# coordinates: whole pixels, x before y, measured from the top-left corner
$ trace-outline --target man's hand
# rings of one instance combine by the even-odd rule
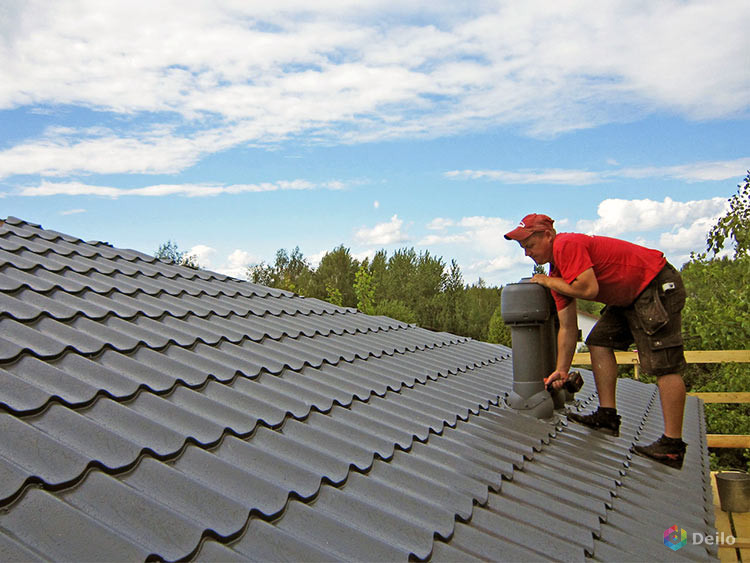
[[[568,379],[569,373],[557,370],[544,379],[545,387],[549,389],[550,387],[556,390],[560,390]]]
[[[549,276],[545,274],[537,273],[532,277],[530,281],[533,283],[536,283],[545,287],[549,287]]]

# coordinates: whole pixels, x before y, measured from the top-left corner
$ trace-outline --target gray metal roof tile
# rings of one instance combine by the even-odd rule
[[[304,542],[312,544],[322,551],[329,553],[332,560],[355,561],[394,561],[407,559],[409,553],[390,544],[386,541],[367,532],[359,530],[335,514],[326,513],[315,506],[311,507],[303,503],[291,501],[282,519],[278,522],[277,527]]]
[[[432,559],[436,561],[456,561],[456,559],[441,559],[438,555],[450,554],[451,558],[456,551],[461,554],[457,561],[463,561],[465,553],[467,560],[476,559],[489,561],[539,562],[550,558],[551,554],[533,550],[537,543],[532,541],[527,545],[522,544],[522,539],[517,540],[507,531],[515,530],[516,524],[512,520],[504,522],[507,526],[500,526],[500,520],[496,519],[488,525],[493,529],[489,530],[473,521],[469,524],[457,523],[450,545],[454,549],[442,551],[437,550]]]
[[[211,540],[205,541],[196,557],[196,561],[202,561],[213,562],[218,561],[237,562],[256,561],[261,563],[272,561],[285,561],[330,562],[336,559],[333,554],[262,520],[253,517],[250,522],[246,533],[238,540],[226,547],[222,544]]]
[[[152,524],[174,517],[190,523],[193,538],[189,539],[174,553],[175,559],[189,554],[197,547],[204,532],[209,530],[222,537],[231,537],[243,528],[249,516],[249,506],[256,506],[262,512],[267,508],[284,505],[286,498],[286,489],[245,474],[246,486],[243,492],[241,487],[223,488],[228,481],[237,479],[237,471],[219,460],[212,454],[196,447],[189,447],[175,464],[166,464],[147,457],[142,460],[134,470],[117,479],[100,479],[103,490],[132,495],[126,488],[130,488],[152,502],[151,510],[147,512]],[[99,472],[93,472],[78,488],[67,494],[69,502],[81,505],[88,501],[80,501],[78,496],[84,496],[88,480]],[[113,512],[111,519],[116,529],[133,525],[128,516]],[[159,530],[157,540],[161,542],[168,536]],[[214,471],[214,479],[205,479],[208,471]]]
[[[198,385],[205,382],[206,374],[202,369],[203,365],[192,354],[188,361],[182,361],[178,353],[184,349],[174,346],[170,346],[160,351],[155,351],[148,348],[139,348],[127,355],[115,350],[106,350],[92,361],[100,363],[107,369],[120,373],[141,387],[157,392],[163,392],[173,387],[179,379],[189,385]],[[110,393],[114,394],[107,388]]]
[[[390,436],[378,432],[366,420],[362,421],[362,417],[350,416],[348,409],[336,406],[328,413],[313,412],[305,421],[306,425],[312,429],[359,446],[370,452],[371,456],[378,455],[383,458],[391,458],[397,445]],[[410,437],[401,435],[400,437],[408,442]],[[385,430],[382,425],[377,429]]]
[[[22,544],[33,554],[32,560],[91,561],[102,561],[102,554],[115,554],[125,560],[144,560],[153,553],[142,543],[137,542],[103,522],[93,512],[89,514],[73,508],[57,495],[31,488],[25,495],[23,499],[8,512],[0,513],[0,535]],[[132,507],[135,515],[140,513],[139,507]]]
[[[0,362],[10,362],[16,360],[23,353],[32,351],[38,355],[52,357],[61,353],[65,349],[65,344],[41,333],[26,325],[9,318],[2,318],[0,324]]]
[[[23,250],[16,252],[10,252],[0,249],[0,267],[2,267],[11,264],[15,267],[22,270],[31,270],[39,265],[39,256],[35,254],[32,254],[26,257],[23,256],[24,252]]]
[[[361,470],[367,470],[371,466],[375,452],[355,441],[348,440],[307,423],[302,423],[292,419],[286,419],[282,429],[283,434],[293,439],[307,444],[313,448],[329,455],[348,461],[348,465],[356,467]]]
[[[227,496],[238,499],[249,510],[258,511],[267,517],[277,517],[285,507],[289,496],[311,500],[319,491],[324,474],[299,462],[296,454],[286,457],[278,452],[258,447],[254,440],[245,441],[232,437],[227,437],[218,448],[209,453],[199,448],[189,447],[184,455],[176,461],[175,467],[210,486],[222,490]]]
[[[302,396],[319,396],[315,403],[320,410],[328,410],[324,405],[336,403],[345,406],[350,406],[355,399],[364,400],[372,393],[371,386],[357,385],[350,380],[332,376],[333,370],[341,370],[341,366],[324,366],[317,368],[305,366],[300,372],[289,370],[284,371],[275,383],[294,390]]]
[[[594,560],[605,561],[659,561],[667,563],[682,561],[696,561],[703,562],[717,557],[712,557],[705,548],[697,548],[689,543],[676,551],[667,548],[655,549],[651,542],[637,541],[651,535],[658,540],[658,536],[662,534],[664,530],[674,524],[670,523],[660,528],[654,527],[648,530],[644,535],[639,537],[634,535],[632,530],[624,531],[612,526],[604,526],[601,537],[596,541],[593,556]]]
[[[105,429],[124,437],[138,444],[141,449],[149,451],[153,455],[160,457],[167,457],[172,456],[182,448],[186,441],[185,429],[181,432],[161,424],[151,419],[151,414],[146,407],[141,408],[146,414],[140,413],[129,405],[124,405],[106,398],[97,401],[84,410],[77,411]],[[166,414],[159,417],[166,422],[171,422]],[[161,406],[151,403],[151,407]],[[147,393],[142,397],[149,397]]]
[[[0,368],[0,406],[12,413],[17,414],[26,414],[40,409],[51,399],[53,394],[39,387],[36,382],[30,383]]]
[[[591,528],[576,522],[572,522],[558,517],[557,513],[551,510],[545,510],[504,496],[504,490],[499,493],[490,494],[487,505],[481,508],[495,515],[512,520],[537,529],[539,533],[547,536],[549,540],[557,544],[568,542],[579,556],[584,549],[587,553],[594,553],[594,537]]]
[[[351,460],[347,457],[340,457],[322,448],[316,443],[311,443],[306,440],[303,432],[299,432],[299,437],[295,435],[292,421],[288,421],[281,430],[273,430],[263,426],[259,426],[252,439],[241,443],[228,438],[223,443],[217,454],[228,459],[238,455],[243,455],[242,450],[245,444],[253,450],[261,450],[274,457],[280,457],[301,468],[306,469],[319,476],[319,483],[323,481],[339,484],[343,483],[349,475]],[[240,449],[240,454],[234,451]]]
[[[142,393],[127,405],[133,411],[152,422],[160,425],[182,435],[186,440],[191,439],[203,445],[211,445],[216,443],[221,439],[224,428],[219,421],[203,417],[175,404],[175,397],[183,397],[187,394],[194,392],[187,389],[178,387],[174,393],[163,397],[147,393]]]
[[[261,407],[251,412],[266,424],[273,427],[280,425],[286,417],[291,416],[298,418],[305,418],[311,410],[311,405],[295,395],[290,395],[277,387],[266,382],[274,382],[277,376],[265,374],[256,379],[238,378],[227,387],[227,391],[238,393],[250,398],[252,402],[261,402]],[[210,389],[218,396],[225,393],[221,390],[221,384],[213,384]]]
[[[34,273],[39,282],[28,284],[30,287],[38,291],[47,291],[53,287],[62,289],[71,293],[78,293],[86,289],[90,289],[99,293],[107,293],[117,287],[112,276],[105,276],[96,272],[90,273],[87,275],[82,275],[71,270],[64,270],[59,273],[52,272],[42,269],[40,269]],[[136,291],[137,286],[131,284],[127,284],[131,291]]]
[[[434,517],[430,514],[434,509],[439,511],[437,517],[441,524],[435,526],[435,531],[445,539],[449,539],[455,525],[455,518],[466,520],[470,519],[474,508],[472,495],[456,490],[439,481],[432,479],[427,475],[410,470],[401,463],[401,458],[395,456],[390,462],[379,460],[374,463],[372,468],[361,481],[375,482],[388,488],[390,492],[387,494],[389,504],[396,506],[402,504],[401,495],[404,495],[404,504],[407,506],[398,508],[405,511],[414,510],[414,506],[426,504],[425,508],[419,508],[417,517],[423,520]],[[445,519],[445,514],[451,514],[450,521]]]
[[[211,380],[202,391],[205,396],[236,411],[244,413],[247,420],[242,424],[232,428],[235,433],[242,434],[251,432],[260,420],[270,426],[278,426],[283,420],[287,413],[287,405],[268,402],[268,394],[263,392],[263,388],[251,381],[241,378],[228,385],[224,385]]]
[[[469,459],[463,457],[465,450],[458,441],[445,439],[445,437],[438,436],[425,443],[415,443],[410,452],[414,457],[424,459],[444,467],[457,467],[461,475],[482,484],[483,491],[481,497],[486,498],[488,488],[492,490],[499,490],[502,482],[502,476],[498,469],[499,464],[490,467],[484,463],[485,459],[476,459],[480,456]]]
[[[3,384],[0,388],[0,400],[12,411],[25,414],[43,408],[54,396],[69,404],[85,404],[95,396],[100,388],[78,378],[69,377],[65,371],[57,367],[52,362],[45,362],[28,354],[7,368],[12,371],[0,370],[0,380]]]
[[[5,469],[2,473],[9,473],[16,477],[14,481],[3,482],[0,491],[0,499],[5,503],[16,497],[24,484],[36,481],[43,481],[49,485],[58,486],[69,482],[80,476],[86,469],[88,460],[86,456],[61,443],[43,432],[11,415],[0,414],[0,430],[3,438],[0,453],[0,458]],[[24,474],[24,480],[19,479],[19,468]]]
[[[82,518],[77,513],[82,513],[124,536],[131,542],[168,560],[182,558],[194,551],[202,536],[206,522],[192,519],[197,513],[184,514],[163,503],[169,500],[168,495],[158,496],[160,491],[138,490],[138,478],[150,468],[167,469],[166,465],[153,462],[147,458],[139,468],[141,472],[134,478],[132,485],[97,471],[92,471],[80,485],[75,488],[59,493],[59,497],[66,505],[66,513],[61,517],[73,519]],[[210,505],[205,507],[205,514],[212,514],[216,519],[217,526],[222,520],[218,508],[225,510],[230,514],[237,510],[236,505],[218,495],[213,495]],[[196,483],[192,485],[192,494],[195,499],[204,492]],[[172,501],[175,505],[184,499],[177,496],[184,492],[176,488]],[[156,480],[155,487],[169,486],[173,481]],[[78,532],[80,536],[88,536],[84,528]],[[151,477],[160,477],[157,473],[150,472]],[[179,508],[187,509],[187,502]],[[92,558],[100,561],[101,556]],[[61,554],[64,560],[66,554]]]
[[[436,530],[430,526],[437,525],[438,529],[446,527],[452,528],[452,515],[443,514],[441,518],[437,518],[439,512],[435,507],[404,495],[386,486],[375,483],[370,479],[353,474],[342,488],[323,486],[314,503],[315,515],[310,518],[319,517],[342,520],[350,527],[365,533],[368,537],[380,539],[384,543],[401,553],[399,559],[404,560],[411,554],[420,559],[427,557],[432,549],[433,534]],[[432,510],[432,520],[422,513],[426,510]],[[394,500],[397,504],[389,504],[387,500]],[[447,516],[451,521],[444,522]]]
[[[488,560],[471,554],[467,551],[461,550],[441,541],[434,542],[432,553],[429,560],[435,562],[447,562],[454,563],[459,561],[463,563],[477,563]],[[516,561],[522,561],[519,557]],[[509,561],[513,559],[508,558]]]
[[[522,458],[509,452],[495,450],[488,444],[480,444],[485,447],[485,451],[477,447],[477,440],[465,439],[470,435],[461,428],[451,432],[445,431],[444,435],[430,437],[428,444],[431,447],[435,447],[451,456],[468,461],[477,468],[474,473],[485,481],[492,490],[500,489],[501,477],[509,478],[513,476],[515,464],[522,464]],[[488,450],[493,450],[490,454]]]

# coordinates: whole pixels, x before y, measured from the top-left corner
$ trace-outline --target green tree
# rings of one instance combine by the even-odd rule
[[[456,334],[463,334],[465,326],[461,309],[462,299],[465,290],[463,277],[461,273],[460,268],[456,261],[452,260],[450,266],[444,285],[444,289],[440,297],[440,303],[438,323],[442,330],[448,332]]]
[[[408,298],[414,285],[414,279],[416,275],[417,263],[417,254],[413,248],[409,249],[404,248],[395,251],[393,255],[388,259],[384,285],[383,299],[388,300],[398,300],[410,305],[413,300]]]
[[[479,277],[478,281],[465,289],[460,309],[466,326],[462,334],[481,341],[487,341],[490,320],[495,311],[499,307],[501,299],[501,289],[496,287],[488,287],[483,279]]]
[[[501,307],[497,306],[489,322],[487,341],[491,343],[495,343],[504,345],[510,347],[512,346],[511,330],[505,323],[502,318]]]
[[[719,219],[710,231],[707,240],[707,250],[712,251],[715,255],[722,250],[727,239],[734,240],[734,258],[747,255],[750,251],[750,170],[744,180],[744,185],[738,185],[738,191],[729,201],[729,211]]]
[[[375,306],[375,314],[388,317],[408,323],[416,323],[417,319],[416,314],[410,309],[408,305],[403,302],[396,299],[386,299]]]
[[[442,258],[432,256],[426,251],[417,256],[416,270],[411,285],[406,288],[408,293],[405,301],[410,304],[416,314],[418,324],[426,328],[439,329],[440,310],[442,305],[440,295],[444,290],[447,279],[446,268]]]
[[[327,297],[327,301],[335,305],[339,306],[343,306],[343,299],[342,294],[338,287],[331,285],[327,285],[326,288]]]
[[[388,263],[387,252],[384,250],[379,250],[370,262],[368,269],[371,275],[372,283],[374,290],[374,299],[375,303],[381,302],[387,298],[386,293],[386,283]]]
[[[197,261],[197,255],[189,255],[187,251],[180,251],[177,243],[169,240],[167,242],[160,245],[155,253],[155,258],[168,262],[171,262],[177,265],[186,266],[193,269],[199,269],[200,267]]]
[[[356,274],[359,268],[359,262],[352,257],[348,248],[341,245],[332,251],[325,254],[320,263],[314,276],[312,297],[329,298],[333,289],[337,290],[341,297],[341,305],[348,307],[355,307],[357,303],[354,287]]]
[[[739,190],[729,201],[729,209],[710,230],[706,242],[706,252],[695,255],[681,270],[687,293],[686,305],[683,311],[683,332],[686,348],[691,350],[712,349],[720,350],[745,349],[750,341],[750,287],[747,282],[750,271],[750,172]],[[684,378],[689,390],[722,392],[746,391],[750,380],[750,364],[690,364]],[[708,433],[750,434],[750,404],[707,404],[705,409]],[[718,449],[711,452],[712,469],[750,467],[750,449]],[[728,240],[734,241],[734,257],[716,257]],[[708,258],[708,252],[713,252],[713,258]]]
[[[682,273],[688,295],[683,315],[683,333],[687,350],[718,350],[747,349],[747,344],[750,340],[750,289],[747,284],[750,274],[750,256],[744,255],[733,260],[726,257],[718,259],[695,258],[683,267]],[[750,364],[689,364],[684,377],[687,386],[691,391],[720,392],[747,392],[750,379]],[[750,404],[707,404],[705,408],[708,433],[750,434]],[[712,453],[712,468],[750,466],[750,450],[738,450],[718,449]]]
[[[285,249],[279,249],[276,254],[274,265],[268,265],[263,262],[248,269],[248,279],[255,283],[303,294],[308,294],[312,278],[312,271],[309,264],[298,247],[289,252]]]
[[[368,261],[366,258],[356,273],[355,278],[354,290],[357,300],[357,308],[364,313],[371,315],[375,313],[375,288],[373,282],[373,275],[370,271],[368,265]]]

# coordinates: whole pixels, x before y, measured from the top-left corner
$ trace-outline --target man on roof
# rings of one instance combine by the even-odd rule
[[[568,378],[578,335],[576,299],[594,300],[606,304],[600,319],[585,340],[591,354],[592,366],[599,399],[598,409],[590,414],[568,413],[569,420],[618,436],[621,418],[616,411],[617,366],[613,350],[625,350],[635,342],[643,371],[656,376],[664,420],[664,434],[651,445],[634,445],[634,452],[676,468],[682,468],[686,447],[682,439],[682,426],[686,389],[681,375],[686,365],[681,330],[681,314],[686,295],[680,274],[665,258],[661,252],[618,239],[574,233],[556,233],[550,216],[530,213],[515,229],[504,235],[507,240],[515,240],[537,264],[550,264],[549,275],[537,274],[530,280],[550,289],[555,301],[560,323],[558,335],[556,370],[545,379],[545,384],[559,389]]]

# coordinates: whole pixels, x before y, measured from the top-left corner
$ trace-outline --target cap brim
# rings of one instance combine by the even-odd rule
[[[513,240],[520,241],[524,240],[533,234],[533,232],[526,228],[522,227],[517,227],[517,228],[505,234],[504,238],[508,240]]]

